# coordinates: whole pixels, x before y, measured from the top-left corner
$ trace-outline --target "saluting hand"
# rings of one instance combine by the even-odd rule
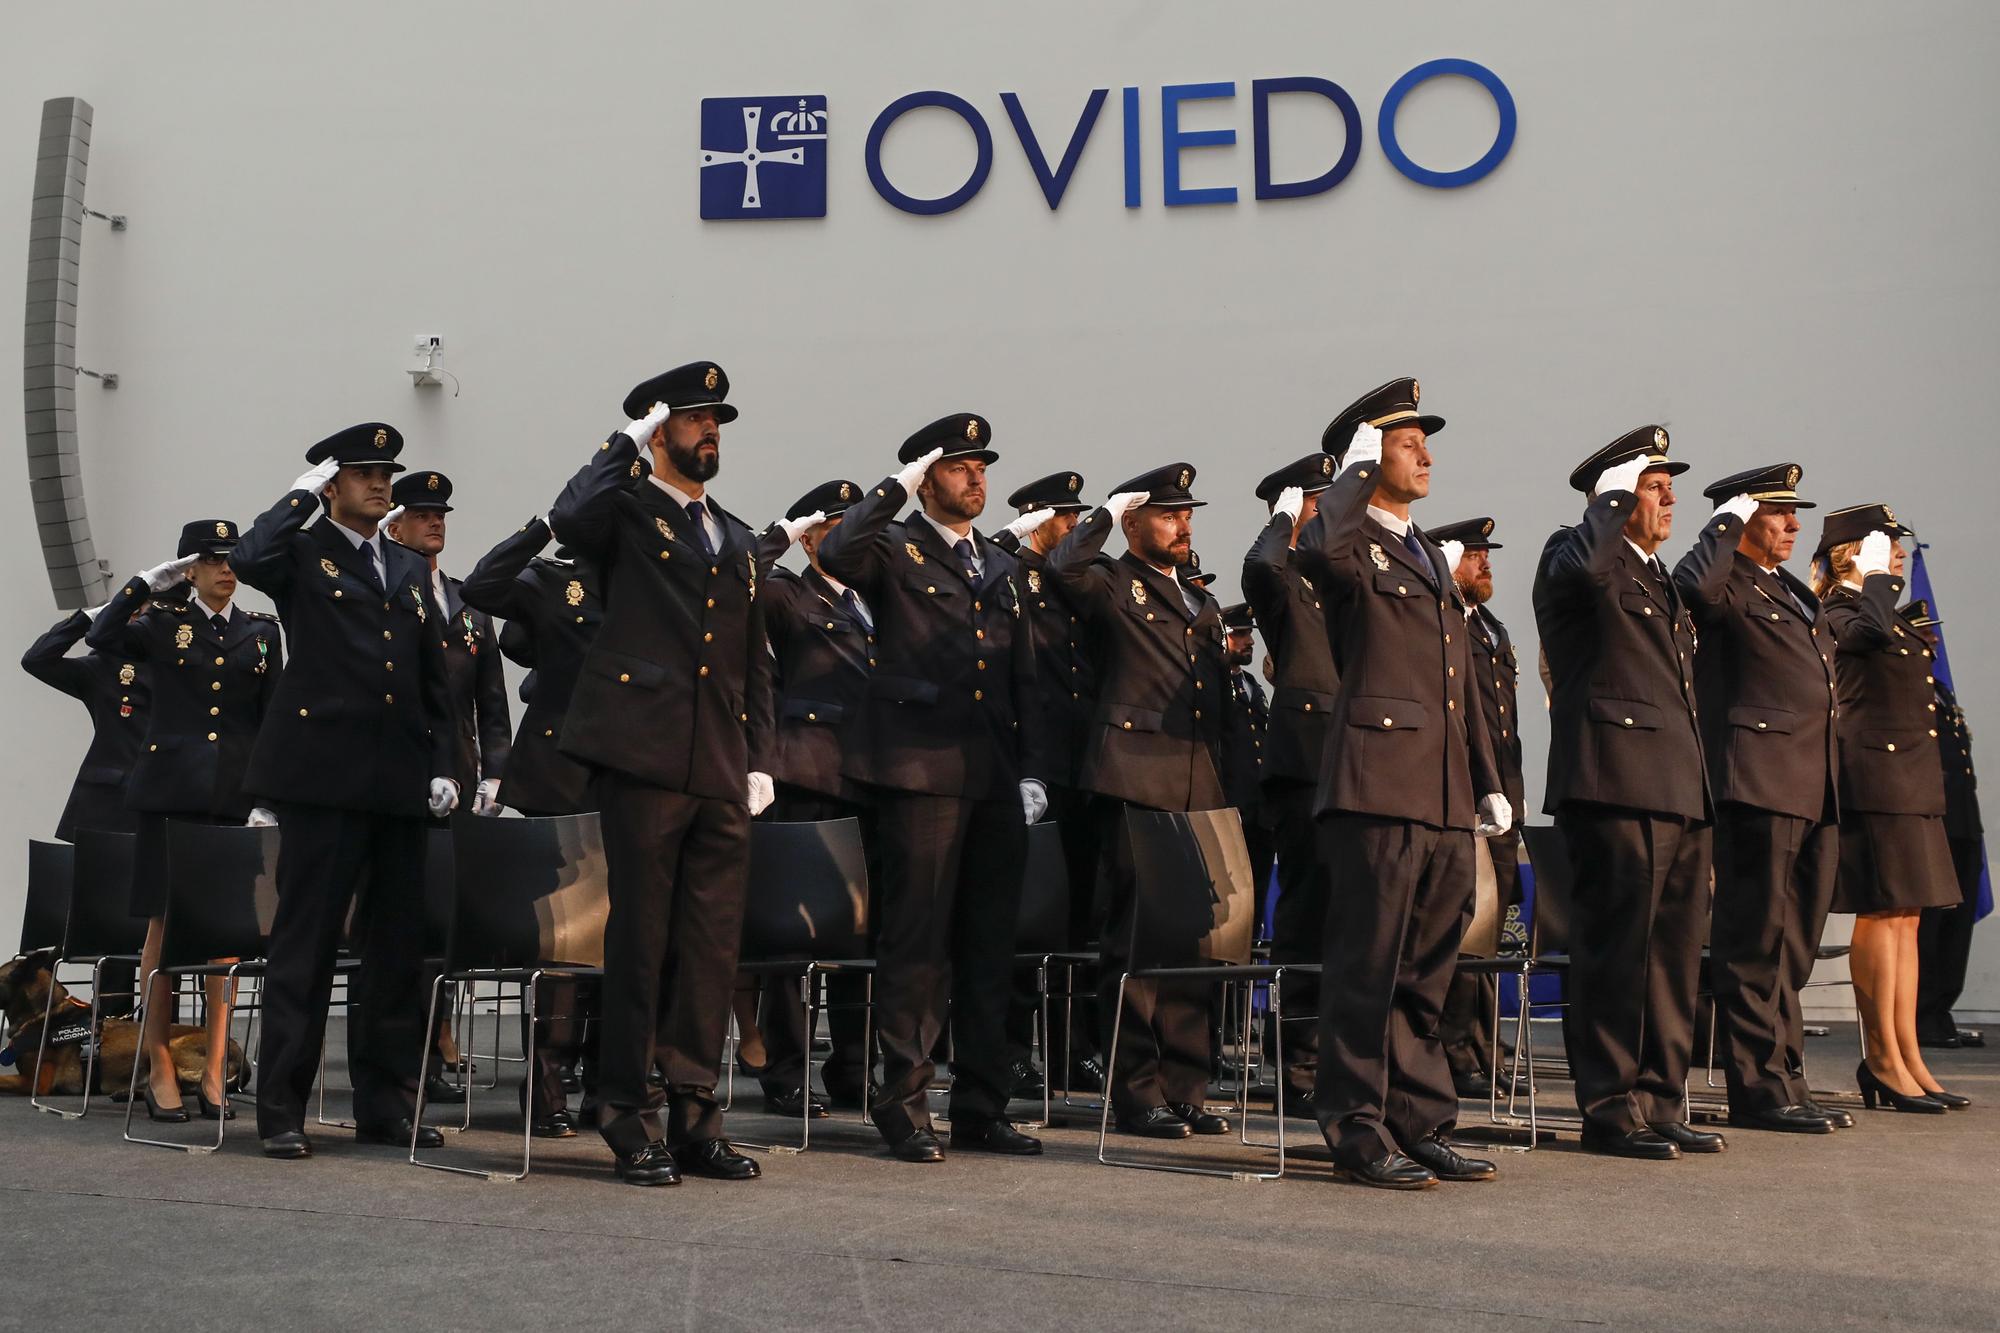
[[[340,464],[330,459],[321,462],[297,478],[291,487],[291,491],[306,491],[316,496],[332,480],[339,470]]]
[[[1889,572],[1892,547],[1891,540],[1885,532],[1876,530],[1868,533],[1862,540],[1855,558],[1856,572],[1864,578],[1869,575]]]
[[[1115,526],[1128,511],[1145,503],[1149,497],[1150,492],[1136,491],[1115,494],[1107,498],[1103,508]]]
[[[663,403],[655,403],[649,413],[644,417],[631,422],[619,429],[628,436],[642,452],[648,448],[654,436],[671,413],[672,408]]]
[[[1648,464],[1646,456],[1638,455],[1624,462],[1607,467],[1601,471],[1593,488],[1593,494],[1600,496],[1619,491],[1636,493],[1639,479]]]
[[[1454,573],[1463,558],[1465,551],[1464,543],[1454,540],[1448,540],[1440,544],[1440,546],[1447,574]]]
[[[1050,507],[1033,508],[1018,516],[1006,525],[1004,531],[1012,535],[1016,540],[1025,542],[1029,536],[1050,521],[1056,515],[1056,510]]]
[[[1478,802],[1475,835],[1481,838],[1489,838],[1505,834],[1512,826],[1514,817],[1511,804],[1502,793],[1489,793]]]
[[[1296,486],[1290,486],[1282,489],[1278,496],[1273,509],[1274,514],[1282,514],[1296,525],[1302,511],[1304,495],[1303,488]]]
[[[826,519],[824,511],[817,510],[795,519],[780,520],[777,525],[785,532],[788,542],[796,544],[801,536]]]
[[[1351,467],[1357,464],[1378,464],[1382,455],[1382,432],[1376,427],[1364,421],[1357,427],[1343,456],[1343,467]]]
[[[895,479],[908,495],[914,496],[918,485],[923,479],[931,466],[937,462],[943,455],[942,447],[933,449],[916,460],[906,465],[895,475]]]
[[[1759,506],[1759,502],[1746,494],[1739,494],[1725,500],[1718,505],[1716,510],[1717,516],[1725,515],[1746,522],[1755,514]]]
[[[164,593],[184,580],[186,571],[198,557],[194,554],[161,564],[143,572],[140,577],[145,580],[153,593]]]

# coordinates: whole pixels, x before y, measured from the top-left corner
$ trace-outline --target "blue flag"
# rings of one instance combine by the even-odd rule
[[[1919,541],[1915,546],[1911,576],[1909,586],[1912,598],[1928,601],[1932,616],[1939,623],[1933,627],[1936,638],[1935,675],[1946,687],[1955,691],[1949,666],[1944,634],[1943,616],[1929,578],[1924,556],[1927,545]],[[1993,911],[1994,903],[1991,875],[1982,842],[1981,860],[1982,864],[1975,908],[1975,920],[1982,919]]]

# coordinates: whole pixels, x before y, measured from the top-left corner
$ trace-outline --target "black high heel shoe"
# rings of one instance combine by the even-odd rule
[[[1965,1109],[1971,1105],[1971,1099],[1939,1089],[1934,1091],[1926,1091],[1923,1096],[1940,1103],[1949,1110],[1958,1110]]]
[[[177,1124],[189,1122],[190,1116],[185,1105],[170,1108],[162,1107],[155,1097],[149,1081],[142,1077],[141,1088],[149,1119],[155,1122]]]
[[[1925,1095],[1909,1096],[1900,1093],[1882,1082],[1863,1061],[1857,1066],[1856,1077],[1865,1109],[1874,1110],[1879,1099],[1887,1109],[1926,1114],[1943,1114],[1946,1109],[1944,1104]]]
[[[211,1102],[205,1095],[205,1085],[197,1089],[198,1108],[202,1119],[227,1121],[235,1119],[235,1112],[226,1091],[223,1098],[219,1104]]]

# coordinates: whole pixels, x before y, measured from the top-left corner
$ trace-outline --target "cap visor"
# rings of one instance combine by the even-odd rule
[[[355,459],[340,462],[339,467],[387,467],[391,472],[398,473],[408,470],[406,466],[392,460],[364,459]]]

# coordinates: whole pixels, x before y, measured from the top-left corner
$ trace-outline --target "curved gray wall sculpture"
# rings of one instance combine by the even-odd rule
[[[44,103],[34,183],[25,300],[23,403],[28,474],[44,561],[57,605],[67,609],[94,605],[108,598],[108,581],[100,571],[85,512],[75,418],[76,369],[75,332],[84,189],[93,113],[89,104],[78,98],[57,98]]]

